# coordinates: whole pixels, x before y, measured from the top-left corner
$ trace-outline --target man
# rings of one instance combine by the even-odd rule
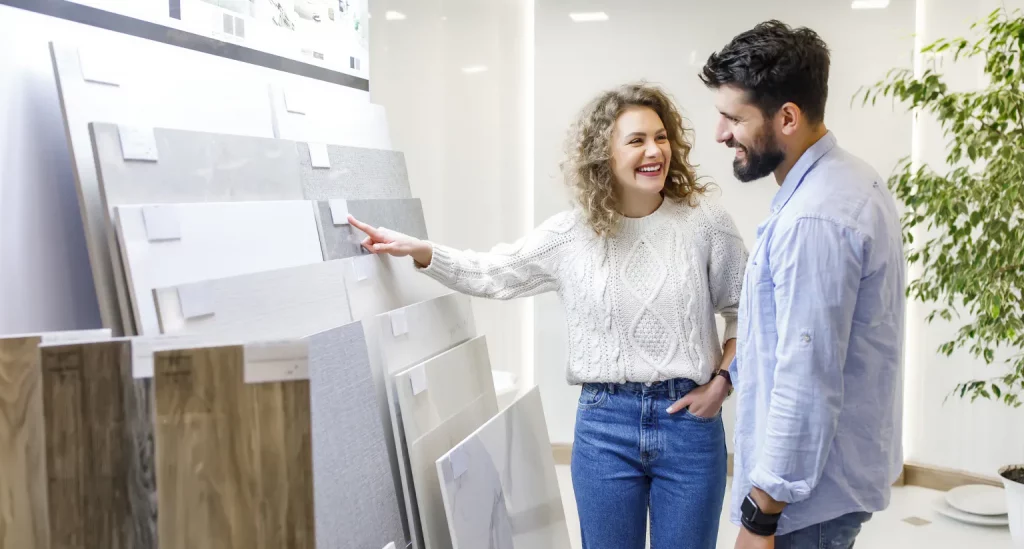
[[[890,487],[902,470],[901,429],[905,267],[899,216],[894,200],[876,171],[843,149],[824,123],[830,59],[827,46],[814,31],[770,20],[742,34],[709,59],[700,77],[714,92],[721,117],[716,139],[735,149],[734,172],[745,183],[773,174],[780,188],[773,201],[769,218],[758,227],[756,245],[749,259],[739,311],[738,354],[730,369],[738,394],[732,520],[741,526],[736,549],[852,548],[863,523],[890,503]]]

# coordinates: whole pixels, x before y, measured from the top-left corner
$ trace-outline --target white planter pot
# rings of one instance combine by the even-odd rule
[[[1002,473],[1009,470],[1017,468],[1024,468],[1024,464],[1015,466],[1007,466],[1000,470],[1000,477],[1004,484],[1005,488],[1008,505],[1008,514],[1010,530],[1014,549],[1024,549],[1024,484],[1012,481],[1003,476]]]

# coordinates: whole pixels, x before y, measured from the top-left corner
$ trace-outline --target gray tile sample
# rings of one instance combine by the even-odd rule
[[[396,151],[331,145],[327,145],[327,152],[330,163],[330,168],[315,168],[311,160],[309,146],[303,142],[297,142],[296,146],[301,166],[301,175],[305,198],[313,200],[340,198],[351,200],[377,198],[412,198],[404,154]]]
[[[427,239],[426,226],[420,199],[371,199],[369,200],[347,200],[346,204],[348,212],[357,219],[376,227],[385,227],[421,239]],[[335,225],[329,200],[318,201],[316,210],[322,248],[325,261],[355,256],[366,253],[360,244],[366,235],[345,222]]]
[[[405,548],[408,542],[405,538],[397,493],[394,483],[375,392],[366,342],[361,323],[356,322],[309,337],[309,371],[311,387],[312,441],[314,480],[314,498],[317,545],[319,549],[347,549],[382,548],[393,542],[397,548]]]
[[[124,160],[119,126],[107,123],[90,123],[89,127],[102,202],[112,219],[112,208],[121,205],[235,201],[301,199],[303,194],[299,176],[299,162],[293,142],[264,138],[158,128],[149,129],[156,152],[156,161]],[[115,285],[125,333],[139,333],[132,319],[132,306],[121,255],[114,231],[108,226],[107,231]]]

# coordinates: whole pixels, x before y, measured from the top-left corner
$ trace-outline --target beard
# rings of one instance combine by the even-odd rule
[[[734,173],[737,179],[742,182],[751,182],[770,175],[783,162],[785,155],[774,135],[768,129],[756,138],[753,147],[747,147],[733,140],[726,143],[729,147],[742,149],[745,153],[745,160],[734,159],[733,164]]]

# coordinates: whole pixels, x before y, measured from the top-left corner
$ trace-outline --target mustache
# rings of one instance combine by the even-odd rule
[[[725,144],[730,148],[740,148],[744,150],[748,149],[744,146],[735,141],[735,139],[728,139]]]

